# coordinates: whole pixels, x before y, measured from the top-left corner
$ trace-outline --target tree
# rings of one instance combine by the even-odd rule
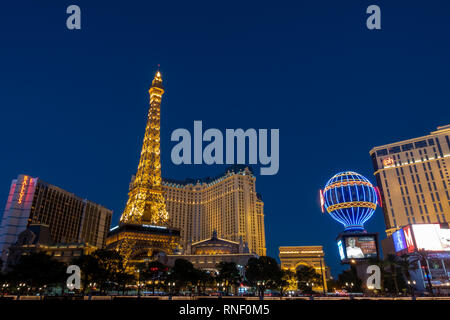
[[[341,289],[340,285],[336,279],[331,278],[327,280],[327,284],[328,292],[335,292],[335,290]]]
[[[198,280],[198,289],[199,294],[205,293],[206,289],[207,286],[213,284],[215,278],[214,277],[211,273],[211,272],[204,270],[200,270],[196,269],[197,276],[196,277]]]
[[[122,292],[123,295],[125,292],[126,285],[129,284],[135,283],[136,279],[135,275],[128,272],[127,272],[125,268],[122,268],[115,274],[114,278],[118,286],[118,288],[121,288]]]
[[[223,281],[225,283],[226,291],[227,295],[229,292],[229,287],[231,286],[235,286],[240,283],[241,279],[240,273],[235,262],[220,262],[217,266],[217,268],[219,272],[219,274],[217,278],[219,281]]]
[[[107,285],[117,281],[118,280],[117,276],[125,272],[125,267],[122,256],[116,250],[110,250],[100,249],[92,253],[93,257],[97,259],[99,268],[97,270],[95,277],[99,284],[100,292],[104,293]]]
[[[399,294],[398,277],[397,272],[398,268],[396,255],[390,254],[388,254],[385,260],[385,264],[392,276],[393,277],[391,277],[394,284],[395,290],[395,294],[397,295]]]
[[[161,282],[166,279],[169,268],[163,264],[158,261],[150,261],[152,262],[143,263],[136,265],[135,268],[140,271],[140,280],[146,282],[151,282],[152,290],[154,294],[154,290],[155,292],[156,281]]]
[[[183,259],[177,259],[175,262],[170,274],[169,273],[168,278],[169,282],[175,282],[176,285],[174,289],[178,292],[181,288],[185,288],[192,284],[196,284],[198,277],[198,273],[196,273],[192,263],[190,261]]]
[[[99,263],[96,257],[95,257],[91,255],[83,255],[75,259],[71,262],[74,264],[79,266],[81,270],[82,276],[83,290],[81,291],[85,294],[89,283],[95,281],[95,277],[99,272]]]
[[[282,297],[284,293],[286,291],[293,291],[297,290],[297,278],[296,273],[290,270],[286,269],[287,270],[281,270],[281,276],[277,284],[281,295]]]
[[[280,268],[276,260],[270,257],[262,256],[258,258],[250,258],[245,268],[245,274],[246,278],[252,286],[257,288],[260,296],[263,296],[264,292],[266,288],[271,288],[276,287],[282,277],[282,273]]]
[[[13,266],[12,270],[7,276],[16,283],[26,283],[32,291],[36,291],[36,288],[53,285],[62,284],[66,278],[66,265],[63,263],[53,259],[52,257],[43,252],[34,252],[21,256],[17,264]]]
[[[345,288],[347,291],[352,292],[361,292],[362,290],[362,282],[357,275],[356,268],[352,265],[350,269],[346,270],[343,271],[338,277],[338,283],[341,288]]]
[[[399,257],[398,258],[397,265],[399,266],[402,273],[405,278],[406,281],[410,280],[410,270],[416,267],[416,262],[412,261],[411,260],[408,256],[408,255],[405,254]]]
[[[321,283],[321,275],[319,275],[313,267],[309,266],[302,266],[297,269],[296,274],[298,282],[298,286],[301,291],[310,293],[312,292],[313,284]]]

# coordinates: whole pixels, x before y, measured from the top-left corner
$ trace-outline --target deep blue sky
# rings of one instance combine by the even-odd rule
[[[320,212],[317,193],[334,173],[348,169],[356,171],[375,181],[368,151],[375,146],[426,134],[438,126],[450,123],[449,75],[450,71],[450,1],[335,1],[255,2],[209,1],[204,3],[164,1],[153,3],[149,1],[18,1],[2,3],[0,19],[0,197],[5,203],[11,179],[22,173],[32,175],[113,209],[115,225],[126,203],[129,179],[136,171],[148,110],[148,89],[156,68],[160,64],[166,91],[162,105],[162,165],[164,177],[176,178],[214,176],[223,172],[223,166],[174,166],[170,159],[170,133],[177,128],[192,129],[194,120],[203,120],[204,128],[280,128],[280,170],[276,176],[257,176],[257,189],[264,197],[268,254],[277,257],[279,245],[324,245],[327,260],[334,274],[341,270],[334,238],[342,229],[338,223]],[[82,11],[82,31],[70,31],[65,28],[66,9],[69,4],[78,4]],[[366,7],[377,3],[382,9],[382,30],[370,31],[365,27]],[[384,237],[384,224],[382,213],[379,208],[367,226],[368,231],[378,231]]]

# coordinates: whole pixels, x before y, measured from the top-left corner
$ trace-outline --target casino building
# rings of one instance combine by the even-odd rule
[[[237,266],[243,276],[245,266],[250,258],[258,256],[249,252],[247,245],[241,240],[237,242],[219,238],[216,231],[213,231],[212,236],[208,239],[196,242],[189,245],[182,255],[181,251],[177,251],[173,254],[169,255],[159,255],[158,260],[162,263],[172,267],[177,259],[184,259],[189,261],[193,264],[195,268],[216,272],[217,270],[217,265],[221,262],[234,262]]]
[[[384,254],[394,254],[406,259],[409,263],[409,279],[414,289],[420,291],[432,291],[438,294],[450,294],[450,225],[447,223],[439,224],[414,224],[405,226],[399,229],[382,241],[383,250]]]
[[[21,256],[31,253],[41,252],[45,253],[54,259],[68,265],[72,264],[73,260],[83,255],[91,254],[99,248],[87,243],[55,243],[51,238],[49,226],[44,224],[31,224],[23,231],[18,235],[16,243],[10,246],[8,257],[5,267],[6,270],[8,270],[20,261]]]
[[[386,232],[388,236],[405,225],[415,224],[446,223],[450,222],[450,192],[449,188],[450,180],[449,170],[450,164],[450,125],[439,127],[428,135],[397,142],[373,148],[370,152],[373,162],[374,172],[382,197],[382,205],[384,213],[386,228]]]
[[[215,230],[220,238],[236,242],[242,241],[248,244],[249,251],[260,256],[266,255],[263,202],[261,197],[255,190],[255,177],[250,168],[238,165],[229,168],[223,175],[214,178],[198,179],[188,179],[181,181],[163,179],[163,189],[165,193],[166,205],[171,226],[181,230],[181,245],[185,250],[193,243],[209,238]]]
[[[79,197],[74,194],[36,178],[25,175],[20,175],[12,181],[0,229],[0,249],[3,262],[7,261],[9,247],[16,243],[19,234],[33,224],[44,224],[48,226],[53,244],[72,243],[85,243],[100,248],[105,247],[105,239],[111,223],[112,211],[91,201]]]

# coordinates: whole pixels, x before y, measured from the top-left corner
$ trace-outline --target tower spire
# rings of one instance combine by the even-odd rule
[[[149,90],[150,100],[150,106],[141,154],[137,172],[134,180],[130,186],[129,197],[125,208],[120,220],[121,223],[162,225],[166,225],[168,221],[168,213],[165,206],[165,200],[163,194],[161,172],[160,147],[160,106],[162,97],[164,90],[160,71],[158,70],[155,75]]]

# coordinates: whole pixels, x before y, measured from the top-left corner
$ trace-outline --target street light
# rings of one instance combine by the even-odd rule
[[[415,292],[414,288],[416,284],[416,281],[414,280],[412,281],[408,280],[407,282],[409,286],[411,295],[414,299],[415,296]]]
[[[138,291],[137,295],[139,299],[140,297],[140,269],[137,269],[138,277],[138,285],[137,283],[138,287]]]

